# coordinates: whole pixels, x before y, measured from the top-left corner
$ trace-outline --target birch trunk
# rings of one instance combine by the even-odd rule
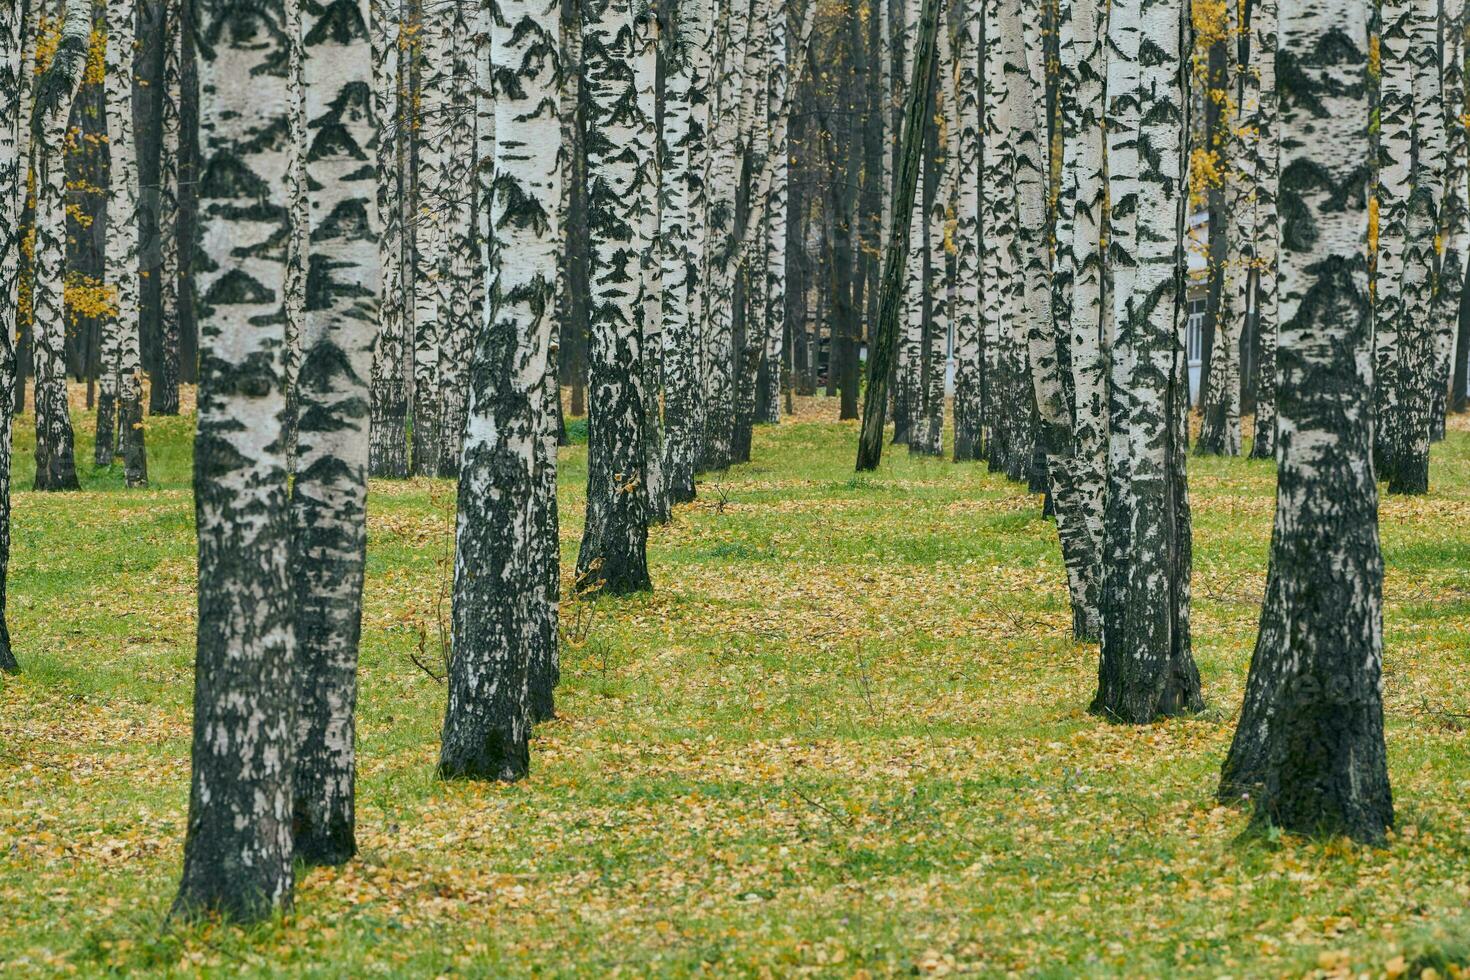
[[[939,27],[939,0],[924,0],[920,15],[910,84],[903,115],[902,152],[898,162],[896,193],[892,214],[891,247],[885,251],[877,327],[868,359],[867,382],[856,465],[857,471],[875,470],[881,460],[889,372],[899,339],[899,305],[902,301],[902,272],[907,261],[908,239],[904,231],[912,215],[921,166],[927,121],[925,110],[931,97],[933,78],[932,68]]]
[[[33,271],[33,316],[36,428],[36,490],[54,491],[77,489],[73,431],[68,407],[65,362],[64,266],[66,231],[64,146],[71,107],[84,72],[90,43],[92,8],[88,0],[66,0],[58,40],[49,61],[34,85],[32,119],[35,167],[35,245]]]
[[[664,523],[670,518],[670,503],[662,473],[663,443],[663,278],[659,257],[662,247],[661,213],[663,195],[659,140],[656,127],[659,48],[659,26],[656,16],[639,17],[634,40],[634,72],[637,95],[638,121],[630,149],[640,162],[635,186],[640,259],[638,311],[640,316],[644,410],[643,415],[644,478],[649,522]]]
[[[9,3],[0,9],[0,228],[19,229],[25,194],[24,172],[26,125],[21,113],[24,21],[21,3]],[[11,647],[6,608],[11,536],[11,490],[13,413],[8,405],[0,404],[0,672],[16,672],[20,668]],[[20,236],[13,233],[0,237],[0,391],[10,392],[17,384],[16,335],[19,279],[22,258]]]
[[[445,277],[449,230],[450,190],[445,178],[450,100],[450,62],[454,19],[428,8],[429,0],[417,0],[420,86],[417,91],[414,136],[417,159],[416,178],[418,195],[414,219],[413,286],[413,436],[412,470],[415,475],[439,477],[444,435],[441,426],[442,385],[445,326],[440,317],[447,305],[448,285]]]
[[[1121,722],[1140,723],[1202,708],[1199,675],[1191,654],[1189,625],[1190,521],[1184,469],[1184,421],[1188,403],[1180,307],[1184,264],[1182,246],[1187,193],[1184,162],[1187,12],[1178,0],[1147,5],[1135,0],[1113,0],[1108,25],[1108,181],[1112,214],[1109,263],[1113,278],[1107,498],[1104,529],[1101,660],[1094,711]]]
[[[634,76],[635,26],[628,0],[605,0],[588,9],[584,32],[584,79],[589,95],[587,134],[588,174],[588,220],[591,260],[591,340],[589,354],[590,391],[587,514],[577,567],[578,578],[616,595],[650,588],[646,551],[648,513],[645,475],[643,354],[639,282],[640,240],[636,208],[637,180],[648,163],[635,155],[635,132],[641,123]]]
[[[458,473],[467,405],[467,363],[472,339],[470,327],[471,278],[480,258],[473,230],[471,182],[475,132],[470,80],[471,35],[466,15],[469,4],[479,0],[453,0],[449,10],[439,15],[449,20],[447,95],[443,128],[446,151],[442,164],[445,252],[442,262],[439,320],[441,337],[439,474],[449,477]]]
[[[355,855],[355,713],[365,554],[370,374],[381,284],[376,176],[370,153],[378,128],[373,105],[373,69],[367,0],[335,0],[329,6],[308,8],[303,37],[307,132],[305,170],[309,216],[308,293],[301,340],[295,478],[292,485],[292,579],[297,671],[302,698],[297,719],[294,819],[296,856],[310,864],[341,864]]]
[[[1388,478],[1397,468],[1403,418],[1403,380],[1399,375],[1400,347],[1404,340],[1407,305],[1403,283],[1407,262],[1414,117],[1413,22],[1414,0],[1390,0],[1380,5],[1378,37],[1381,68],[1376,106],[1378,117],[1378,158],[1373,191],[1377,208],[1377,247],[1371,269],[1375,355],[1374,388],[1374,464],[1380,479]]]
[[[288,195],[291,213],[287,242],[287,260],[285,286],[286,341],[284,366],[285,372],[287,447],[288,468],[293,472],[299,410],[297,384],[307,301],[307,272],[310,220],[307,193],[306,158],[306,98],[304,72],[303,25],[304,11],[302,3],[285,0],[287,28],[289,33],[288,90],[290,101],[290,159],[288,171]]]
[[[759,422],[778,425],[781,412],[780,397],[784,339],[786,331],[786,279],[788,216],[790,82],[792,68],[788,57],[786,0],[769,0],[769,51],[770,59],[768,100],[771,122],[769,197],[764,270],[756,270],[755,275],[764,275],[764,389],[758,401]]]
[[[1254,0],[1251,16],[1252,68],[1258,91],[1253,119],[1252,162],[1256,176],[1254,205],[1255,262],[1253,294],[1256,302],[1255,323],[1259,354],[1257,368],[1254,428],[1251,458],[1274,458],[1276,442],[1275,427],[1276,358],[1279,317],[1278,269],[1280,232],[1277,203],[1277,184],[1279,173],[1277,66],[1277,0]]]
[[[201,325],[199,406],[194,458],[199,597],[191,789],[183,871],[173,913],[191,918],[217,912],[245,922],[262,919],[291,904],[293,878],[291,825],[295,679],[288,562],[290,522],[284,442],[285,393],[283,379],[285,258],[280,244],[289,232],[288,169],[291,107],[287,79],[278,69],[288,61],[287,19],[282,4],[271,0],[244,11],[228,0],[194,0],[199,39],[200,125],[203,141],[199,199],[207,260],[200,272],[201,299],[211,312]]]
[[[370,428],[369,471],[374,477],[405,478],[409,471],[407,424],[409,412],[409,378],[407,368],[410,320],[405,302],[403,200],[407,185],[402,176],[409,160],[406,143],[407,99],[407,75],[400,54],[402,33],[401,0],[373,0],[370,7],[376,130],[375,165],[377,177],[376,202],[380,219],[379,258],[382,280],[377,336],[370,383]]]
[[[1057,209],[1053,291],[1062,379],[1072,424],[1069,456],[1051,460],[1052,487],[1073,610],[1073,634],[1080,640],[1098,639],[1101,629],[1099,599],[1106,460],[1106,418],[1103,337],[1101,222],[1104,205],[1104,141],[1102,121],[1106,109],[1103,82],[1106,69],[1105,24],[1095,0],[1072,0],[1060,9],[1060,47],[1063,162]]]
[[[151,378],[149,412],[155,415],[177,415],[179,411],[179,393],[181,362],[181,335],[179,315],[180,281],[179,167],[182,159],[180,116],[182,92],[182,0],[168,0],[163,5],[162,41],[163,47],[162,91],[159,95],[160,128],[159,145],[158,243],[159,253],[159,331],[158,370]]]
[[[704,214],[708,127],[710,122],[711,22],[708,0],[681,0],[677,11],[673,58],[667,83],[669,95],[665,108],[664,140],[672,164],[668,173],[669,201],[663,242],[668,263],[664,279],[669,291],[664,305],[665,435],[664,478],[671,502],[686,502],[695,498],[694,476],[703,432],[703,319],[705,286],[704,245]]]
[[[749,28],[748,5],[741,0],[726,0],[719,65],[719,89],[712,118],[709,166],[705,182],[707,190],[705,259],[707,288],[704,295],[704,374],[705,430],[700,460],[701,469],[721,471],[730,466],[734,415],[734,273],[739,271],[733,258],[736,211],[736,190],[741,170],[740,111],[744,94],[746,53]]]
[[[1210,349],[1205,369],[1201,426],[1194,452],[1200,455],[1238,456],[1241,448],[1241,397],[1240,342],[1248,309],[1247,300],[1254,256],[1254,226],[1250,199],[1256,177],[1247,146],[1249,137],[1245,129],[1254,87],[1247,56],[1243,54],[1249,28],[1244,18],[1250,13],[1250,3],[1225,2],[1226,36],[1221,45],[1225,51],[1222,89],[1227,100],[1218,107],[1221,146],[1227,165],[1220,193],[1224,209],[1216,209],[1224,247],[1218,271],[1220,281]]]
[[[923,248],[925,167],[922,159],[915,208],[907,217],[908,242],[904,272],[905,294],[901,332],[894,363],[894,424],[893,443],[909,444],[922,417],[921,377],[924,345],[923,304],[925,285],[923,278],[924,253]],[[896,56],[898,78],[908,78],[912,68],[920,17],[920,0],[903,0],[901,39]],[[933,108],[927,101],[922,110],[927,113]]]
[[[981,0],[961,0],[955,56],[958,63],[957,147],[956,160],[957,211],[955,233],[957,280],[956,285],[954,415],[954,459],[961,462],[980,459],[983,448],[983,435],[980,240],[980,79],[977,71],[980,57]]]
[[[1429,490],[1429,444],[1434,395],[1436,333],[1433,298],[1446,154],[1445,116],[1438,59],[1438,0],[1410,0],[1408,18],[1409,37],[1407,49],[1412,89],[1412,161],[1407,189],[1404,256],[1399,302],[1402,313],[1395,346],[1396,364],[1390,381],[1398,387],[1393,408],[1383,419],[1384,465],[1379,477],[1386,477],[1390,494],[1424,494]]]
[[[133,68],[136,8],[129,2],[107,3],[106,103],[108,108],[109,194],[107,225],[106,278],[115,293],[110,323],[104,327],[117,335],[116,379],[118,439],[124,459],[125,480],[128,487],[147,486],[146,455],[142,411],[142,377],[138,291],[139,259],[138,220],[139,189],[136,146],[133,137]]]
[[[981,324],[987,382],[986,401],[983,412],[987,427],[985,445],[990,470],[1010,473],[1015,470],[1011,462],[1022,453],[1015,424],[1012,324],[1020,318],[1017,284],[1020,278],[1016,258],[1015,152],[1012,134],[1011,84],[1006,76],[1001,16],[1003,0],[983,0],[985,41],[982,56],[984,95],[981,196],[984,203],[981,246],[981,280],[988,284],[981,301]]]
[[[1360,150],[1367,143],[1368,99],[1364,84],[1369,9],[1357,0],[1282,0],[1280,53],[1293,70],[1282,75],[1280,114],[1282,161],[1280,192],[1284,215],[1280,269],[1282,318],[1278,351],[1278,491],[1267,590],[1241,718],[1223,772],[1219,795],[1225,801],[1254,796],[1256,820],[1302,834],[1341,833],[1368,843],[1381,843],[1394,817],[1385,756],[1381,695],[1383,566],[1378,540],[1377,493],[1371,465],[1373,340],[1365,258],[1367,165]]]
[[[555,462],[543,456],[545,391],[558,265],[561,129],[557,118],[561,7],[559,0],[508,0],[491,13],[491,64],[505,66],[503,80],[495,84],[493,199],[494,248],[483,242],[490,279],[482,330],[477,332],[470,376],[469,411],[460,476],[453,610],[454,646],[439,768],[441,775],[510,781],[525,777],[529,766],[529,688],[533,664],[547,618],[555,629],[555,606],[547,592],[545,561],[555,561],[556,550],[545,548],[534,499],[545,490],[541,470]]]
[[[1444,438],[1449,391],[1456,352],[1457,327],[1465,276],[1465,266],[1470,248],[1470,174],[1467,170],[1467,131],[1463,119],[1465,107],[1465,6],[1463,0],[1446,0],[1444,7],[1443,73],[1442,80],[1446,141],[1444,188],[1441,209],[1441,238],[1443,243],[1434,295],[1434,373],[1432,379],[1431,437],[1437,440]],[[1460,346],[1458,360],[1465,361],[1468,352]]]

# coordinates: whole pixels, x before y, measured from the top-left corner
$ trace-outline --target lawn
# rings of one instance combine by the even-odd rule
[[[1434,453],[1432,495],[1384,502],[1387,739],[1399,824],[1386,849],[1243,835],[1248,814],[1212,803],[1252,650],[1273,511],[1273,466],[1256,460],[1190,460],[1195,521],[1194,640],[1209,709],[1201,716],[1135,729],[1090,717],[1096,649],[1073,643],[1055,534],[1032,495],[977,466],[888,454],[879,473],[853,477],[854,425],[834,423],[835,401],[810,399],[792,422],[756,431],[753,463],[701,481],[698,500],[650,535],[652,595],[566,602],[560,718],[536,731],[530,779],[515,786],[444,783],[434,777],[443,700],[440,623],[447,619],[453,488],[448,481],[373,482],[359,717],[359,858],[345,867],[302,874],[292,915],[253,930],[166,922],[179,871],[188,786],[194,586],[188,419],[147,419],[152,489],[134,493],[90,465],[92,415],[77,414],[81,493],[31,493],[31,419],[18,420],[10,624],[23,675],[5,680],[0,709],[0,973],[206,972],[263,974],[876,975],[917,972],[1128,975],[1457,974],[1470,957],[1470,429],[1460,425]],[[571,568],[584,514],[585,446],[564,451],[561,496],[563,563]]]

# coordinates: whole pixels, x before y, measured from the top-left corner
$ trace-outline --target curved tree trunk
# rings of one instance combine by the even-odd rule
[[[1366,200],[1346,189],[1363,186],[1368,172],[1358,148],[1367,142],[1368,101],[1362,83],[1366,60],[1368,6],[1355,0],[1321,3],[1281,0],[1281,53],[1294,67],[1282,86],[1280,195],[1285,214],[1280,261],[1282,319],[1278,355],[1278,495],[1266,595],[1243,708],[1218,792],[1222,800],[1254,797],[1257,820],[1303,834],[1342,833],[1364,842],[1381,842],[1394,817],[1384,745],[1381,693],[1383,567],[1377,529],[1377,492],[1370,463],[1372,432],[1372,330],[1365,260]]]
[[[328,8],[308,8],[303,29],[306,136],[305,172],[309,215],[308,295],[301,339],[295,472],[291,500],[292,538],[291,567],[299,690],[293,818],[296,857],[310,864],[341,864],[355,855],[355,711],[365,554],[370,372],[381,280],[375,177],[370,155],[376,132],[367,0],[339,0]]]
[[[1140,723],[1202,708],[1199,674],[1190,652],[1189,591],[1191,544],[1183,442],[1187,394],[1180,303],[1183,291],[1182,243],[1187,190],[1184,185],[1187,10],[1179,0],[1145,5],[1135,0],[1113,0],[1108,25],[1108,175],[1112,216],[1109,259],[1113,278],[1112,313],[1113,334],[1109,413],[1108,490],[1104,528],[1102,630],[1099,688],[1091,710],[1117,721]]]
[[[555,607],[545,587],[548,572],[540,563],[555,559],[555,552],[537,541],[546,529],[535,517],[534,499],[546,485],[539,470],[555,461],[544,459],[545,395],[560,240],[558,217],[561,130],[555,112],[559,64],[560,0],[510,0],[499,5],[492,23],[492,64],[513,66],[514,86],[498,86],[495,108],[494,211],[489,219],[497,238],[486,259],[491,278],[484,329],[477,332],[470,376],[469,416],[460,477],[453,608],[454,645],[439,767],[441,775],[512,781],[527,775],[529,719],[528,686],[547,617],[555,629]]]
[[[903,279],[910,239],[906,231],[911,221],[921,168],[927,121],[926,107],[932,94],[933,66],[940,19],[940,0],[924,0],[920,13],[908,93],[904,104],[901,149],[896,169],[896,195],[891,213],[890,246],[885,251],[879,303],[879,317],[867,364],[867,382],[855,469],[863,472],[876,469],[881,459],[888,395],[889,374],[900,336],[900,305],[903,301]]]
[[[289,232],[288,157],[291,106],[287,78],[267,66],[285,64],[289,56],[287,20],[281,3],[268,2],[243,13],[231,0],[195,0],[199,53],[202,153],[199,198],[208,260],[200,276],[201,301],[212,311],[201,325],[200,389],[194,460],[199,596],[191,789],[182,879],[173,914],[194,917],[217,912],[235,920],[255,921],[291,905],[293,887],[292,794],[295,682],[288,561],[290,522],[284,437],[285,396],[283,371],[285,258],[279,245]]]
[[[66,231],[64,146],[70,111],[86,65],[90,44],[92,7],[88,0],[66,0],[63,21],[55,50],[34,88],[33,129],[35,169],[35,235],[33,301],[36,431],[36,490],[54,491],[77,489],[73,432],[68,405],[65,360],[64,264]]]

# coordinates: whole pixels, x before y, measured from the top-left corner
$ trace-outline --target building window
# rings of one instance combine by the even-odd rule
[[[1202,363],[1203,353],[1203,333],[1206,303],[1204,299],[1194,299],[1189,302],[1186,334],[1187,356],[1188,364],[1197,365]]]

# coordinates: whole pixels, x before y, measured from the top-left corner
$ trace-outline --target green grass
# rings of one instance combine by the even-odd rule
[[[1384,850],[1289,839],[1242,839],[1248,816],[1210,799],[1237,711],[1256,626],[1273,506],[1273,467],[1253,460],[1190,460],[1195,523],[1194,638],[1209,707],[1203,716],[1136,729],[1089,717],[1096,651],[1073,643],[1054,530],[1030,495],[978,468],[890,452],[879,473],[853,478],[854,427],[815,420],[835,403],[805,403],[801,420],[756,432],[755,463],[702,481],[699,500],[650,535],[653,595],[568,605],[559,719],[537,730],[531,778],[516,787],[441,783],[433,775],[444,688],[411,662],[421,643],[432,661],[446,604],[452,486],[443,480],[372,484],[359,735],[359,859],[345,868],[304,873],[291,916],[258,929],[168,925],[187,804],[194,599],[188,420],[147,420],[153,490],[126,492],[119,470],[92,472],[90,442],[81,437],[82,493],[31,493],[30,420],[18,424],[10,624],[24,672],[0,692],[0,973],[501,974],[885,974],[966,969],[1039,975],[1300,975],[1320,968],[1383,973],[1396,959],[1449,976],[1470,950],[1470,657],[1470,435],[1461,429],[1435,450],[1432,496],[1384,502],[1382,536],[1387,565],[1385,705],[1399,829]],[[585,446],[565,452],[561,494],[564,564],[572,564],[584,511]]]

